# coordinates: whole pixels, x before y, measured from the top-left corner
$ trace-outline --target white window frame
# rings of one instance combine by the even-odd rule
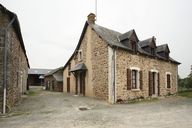
[[[78,50],[78,61],[82,61],[82,50]]]
[[[167,89],[171,89],[172,87],[172,73],[170,72],[166,72],[165,75],[165,88]],[[167,87],[167,75],[170,75],[170,88]]]
[[[131,90],[134,91],[139,91],[140,89],[140,75],[139,71],[140,73],[140,68],[136,67],[130,67],[131,73]],[[136,75],[137,77],[136,79],[137,83],[136,81],[137,85],[137,88],[135,89],[132,88],[132,70],[136,70]]]

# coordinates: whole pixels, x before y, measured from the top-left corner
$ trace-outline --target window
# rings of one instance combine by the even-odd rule
[[[166,75],[167,79],[166,77],[167,88],[171,88],[171,75],[169,74]]]
[[[135,42],[131,42],[131,48],[135,53],[136,51],[136,47]]]
[[[69,63],[68,66],[68,74],[70,77],[71,71],[70,73],[71,67],[71,63]]]
[[[137,85],[138,87],[137,82],[137,70],[132,70],[132,80],[131,78],[132,84],[132,89],[137,89]]]
[[[127,90],[138,90],[138,89],[142,90],[143,83],[142,78],[143,74],[142,76],[142,70],[141,72],[139,68],[129,68],[131,69],[127,69]]]
[[[82,59],[82,50],[79,50],[78,53],[78,61],[81,61]]]
[[[154,57],[155,53],[155,49],[153,48],[151,48],[151,55],[153,55]]]
[[[168,60],[169,58],[169,53],[167,52],[165,52],[165,56]]]

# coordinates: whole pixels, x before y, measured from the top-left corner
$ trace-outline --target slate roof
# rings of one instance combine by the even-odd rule
[[[156,51],[157,53],[160,52],[167,50],[170,52],[167,44],[165,44],[157,46]]]
[[[134,30],[131,30],[127,32],[118,36],[119,40],[122,41],[126,39],[131,37],[134,32]]]
[[[56,80],[57,81],[62,82],[63,80],[63,75],[55,74],[53,74],[53,76]]]
[[[50,72],[52,69],[42,69],[32,68],[34,69],[29,69],[28,72],[28,74],[40,75],[44,75]]]
[[[58,73],[58,71],[65,69],[63,67],[59,67],[59,68],[54,69],[49,72],[45,74],[45,78],[47,76],[53,76],[54,77],[56,81],[62,82],[63,80],[63,71],[62,73]]]
[[[150,45],[154,39],[154,37],[150,38],[145,40],[139,41],[139,44],[142,48]]]
[[[122,34],[113,30],[111,30],[107,28],[100,26],[96,24],[90,24],[90,25],[101,38],[111,46],[114,47],[122,48],[129,51],[132,51],[129,47],[125,45],[118,39]],[[151,43],[154,38],[154,37],[147,39],[143,41],[140,41],[140,43],[137,43],[138,52],[144,55],[150,56],[153,57],[150,53],[147,52],[142,49],[143,46],[148,45]],[[179,64],[180,64],[180,63],[171,58],[168,60],[174,63]],[[156,55],[156,57],[163,60],[167,60],[166,58],[159,56],[161,55]],[[130,36],[131,32],[134,32],[132,31],[129,32],[124,35],[128,34],[126,35]],[[165,48],[164,45],[160,45],[160,49],[161,47]]]
[[[129,38],[134,31],[134,29],[123,34],[119,32],[103,27],[96,24],[93,24],[86,21],[82,32],[77,46],[74,52],[70,58],[64,66],[65,69],[66,67],[69,62],[73,57],[80,46],[82,40],[86,31],[87,27],[88,26],[89,26],[95,31],[97,35],[103,39],[108,45],[112,47],[116,47],[121,48],[128,51],[132,51],[129,47],[125,45],[121,42],[119,41],[122,40],[127,36],[129,36]],[[146,43],[142,44],[139,44],[142,42],[138,43],[137,44],[138,52],[142,54],[142,55],[154,57],[155,56],[153,56],[149,53],[148,53],[141,48],[145,45],[147,45],[147,43],[145,44]],[[171,58],[172,59],[168,59],[172,62],[177,64],[181,64],[180,63]],[[166,59],[158,55],[156,57],[163,60],[167,61]],[[143,42],[150,42],[150,39],[147,40]]]
[[[25,56],[27,61],[28,67],[30,67],[28,59],[25,48],[22,36],[20,26],[20,24],[16,14],[15,13],[10,11],[7,9],[1,4],[0,5],[0,10],[5,13],[8,14],[9,18],[11,19],[15,18],[15,19],[12,25],[13,25],[13,27],[15,30],[20,43]]]
[[[84,63],[80,63],[76,65],[75,64],[74,68],[73,68],[69,71],[73,72],[83,70],[87,70],[87,69]]]
[[[54,69],[45,74],[45,76],[53,75],[55,73],[60,70],[63,70],[63,67],[59,67],[59,68]]]

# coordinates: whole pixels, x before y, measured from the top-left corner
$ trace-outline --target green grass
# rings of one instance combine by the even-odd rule
[[[29,96],[35,96],[37,93],[31,90],[29,90],[27,94]]]
[[[180,96],[187,97],[188,98],[192,98],[192,90],[185,90],[187,91],[182,91],[177,94]]]

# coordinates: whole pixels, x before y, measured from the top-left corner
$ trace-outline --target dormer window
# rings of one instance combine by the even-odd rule
[[[155,54],[155,48],[151,48],[151,55],[154,56]]]
[[[136,52],[136,43],[132,41],[131,42],[131,49],[134,51],[132,52]]]
[[[167,52],[165,52],[165,56],[168,60],[169,56],[169,53]]]

